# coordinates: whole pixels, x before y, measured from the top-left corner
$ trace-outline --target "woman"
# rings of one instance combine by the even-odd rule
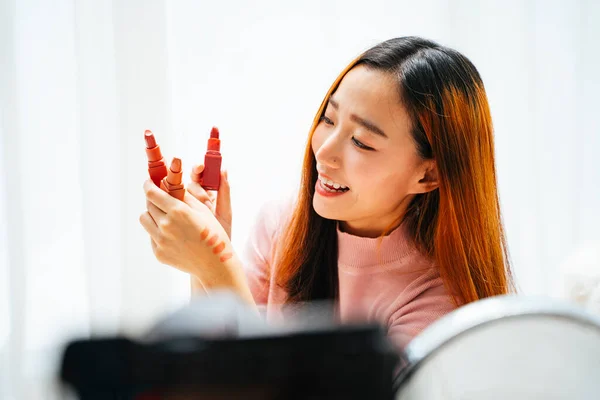
[[[148,212],[141,215],[141,223],[152,237],[154,253],[160,261],[192,274],[198,288],[230,287],[250,303],[266,304],[268,318],[276,316],[285,304],[321,299],[335,299],[342,321],[360,319],[384,323],[391,337],[402,347],[435,319],[463,304],[512,291],[512,281],[497,195],[492,123],[482,80],[473,63],[456,51],[417,37],[391,39],[368,50],[349,65],[332,85],[319,109],[309,135],[298,198],[290,206],[262,212],[250,240],[249,255],[244,267],[229,242],[231,219],[228,178],[224,174],[216,206],[198,184],[201,166],[195,168],[184,202],[177,201],[146,181]]]

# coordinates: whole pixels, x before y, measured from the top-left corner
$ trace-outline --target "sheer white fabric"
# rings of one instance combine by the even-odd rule
[[[527,293],[548,293],[562,261],[583,241],[599,238],[600,170],[595,156],[600,152],[600,123],[597,118],[600,62],[600,3],[593,1],[369,1],[242,2],[215,2],[147,0],[114,1],[72,0],[3,0],[0,4],[0,102],[0,191],[0,398],[7,399],[51,398],[40,389],[39,377],[52,369],[51,359],[70,337],[122,332],[138,334],[163,314],[188,301],[189,285],[185,275],[156,262],[137,216],[146,208],[141,185],[147,174],[142,135],[145,129],[153,129],[167,159],[181,157],[187,172],[193,163],[202,161],[210,126],[221,127],[224,159],[233,188],[234,246],[241,248],[258,207],[265,201],[293,190],[297,182],[308,128],[326,90],[341,69],[361,51],[384,39],[412,34],[430,38],[464,52],[480,70],[487,88],[495,124],[499,183],[510,248],[521,289]]]

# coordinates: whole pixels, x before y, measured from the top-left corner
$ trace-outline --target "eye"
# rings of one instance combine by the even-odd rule
[[[324,122],[325,124],[333,126],[333,121],[331,119],[324,115],[323,114],[320,118],[320,121]]]
[[[365,145],[361,142],[356,139],[354,138],[356,137],[352,137],[352,140],[355,146],[361,149],[372,151],[374,150],[374,149],[370,147]]]

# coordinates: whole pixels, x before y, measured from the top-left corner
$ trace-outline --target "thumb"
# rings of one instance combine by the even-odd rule
[[[204,171],[204,167],[203,163],[198,165],[194,165],[191,172],[190,177],[192,181],[198,183],[202,183],[203,171]]]
[[[231,203],[230,190],[230,186],[228,178],[228,173],[226,170],[221,172],[221,176],[219,188],[217,195],[216,208],[215,210],[217,215],[231,223],[232,215]]]

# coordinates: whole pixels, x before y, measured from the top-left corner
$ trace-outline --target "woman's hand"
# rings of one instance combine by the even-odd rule
[[[233,249],[227,233],[222,225],[215,217],[211,209],[189,193],[185,194],[183,201],[179,201],[154,185],[150,179],[144,183],[144,190],[146,194],[148,211],[140,215],[140,222],[151,237],[153,250],[156,257],[160,262],[169,265],[197,277],[205,288],[229,287],[241,292],[245,295],[249,293],[240,263]]]
[[[221,171],[220,182],[219,189],[216,194],[212,191],[208,192],[201,186],[202,182],[202,173],[204,169],[204,165],[200,164],[192,167],[191,178],[192,182],[187,186],[187,191],[198,200],[206,205],[213,213],[231,240],[232,222],[232,213],[230,193],[230,187],[228,179],[228,175],[226,171]]]

